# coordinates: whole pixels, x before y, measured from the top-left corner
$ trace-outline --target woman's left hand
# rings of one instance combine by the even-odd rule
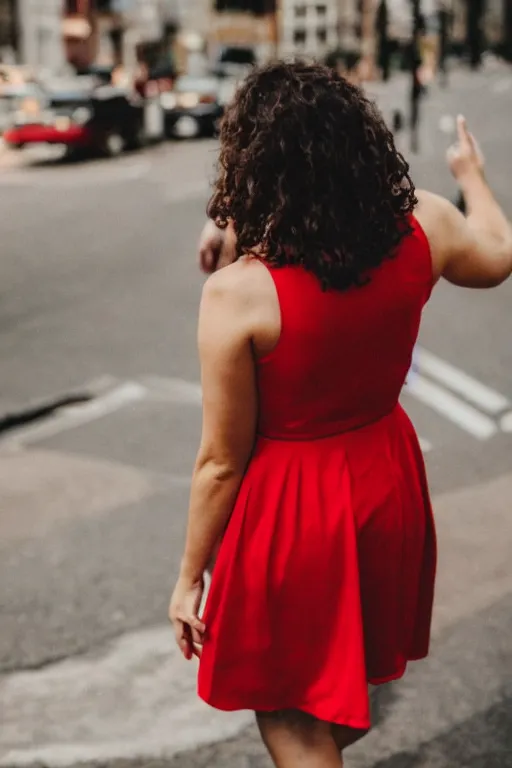
[[[180,577],[173,592],[169,608],[169,618],[173,626],[177,643],[182,653],[187,660],[191,659],[193,655],[200,657],[205,626],[198,616],[204,589],[204,580],[202,579],[192,582]]]

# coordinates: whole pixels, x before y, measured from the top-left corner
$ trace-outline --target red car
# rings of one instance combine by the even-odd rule
[[[65,145],[69,151],[88,150],[108,155],[117,155],[125,149],[141,147],[145,140],[145,102],[136,94],[128,94],[126,90],[98,83],[98,79],[85,76],[47,86],[41,90],[39,98],[26,98],[13,115],[10,126],[5,130],[3,137],[6,144],[13,148],[21,148],[30,144],[43,143]]]

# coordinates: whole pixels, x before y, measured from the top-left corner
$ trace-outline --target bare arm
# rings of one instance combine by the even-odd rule
[[[425,227],[431,245],[435,272],[452,283],[460,286],[476,288],[486,288],[499,285],[512,274],[512,228],[484,178],[481,155],[473,138],[468,132],[464,120],[459,118],[459,143],[449,153],[449,161],[452,171],[460,186],[469,212],[466,218],[447,200],[427,192],[419,192],[418,218]]]
[[[199,346],[202,372],[203,402],[203,424],[201,441],[192,480],[187,538],[182,565],[182,574],[191,581],[202,576],[228,521],[255,439],[257,404],[255,367],[247,321],[242,315],[241,296],[231,294],[231,274],[224,280],[224,273],[211,277],[204,289],[199,322]]]
[[[235,269],[235,275],[229,270],[223,270],[209,278],[204,288],[200,311],[198,338],[202,372],[203,404],[203,423],[201,440],[192,479],[186,541],[179,577],[171,601],[169,613],[180,649],[186,658],[199,654],[205,628],[198,616],[203,588],[203,575],[224,532],[233,508],[242,478],[254,446],[257,415],[257,399],[255,364],[252,351],[251,318],[250,306],[239,283]]]

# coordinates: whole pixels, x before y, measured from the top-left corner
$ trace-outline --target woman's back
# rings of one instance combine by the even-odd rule
[[[428,242],[419,224],[412,219],[413,233],[402,242],[394,258],[387,260],[371,274],[367,284],[344,291],[323,291],[317,277],[300,267],[270,268],[280,308],[281,324],[279,339],[274,349],[259,361],[258,378],[260,412],[259,431],[264,436],[286,439],[305,439],[336,434],[373,422],[390,412],[396,404],[411,362],[412,351],[417,337],[422,310],[432,288],[432,266]]]
[[[418,333],[421,312],[435,281],[442,275],[455,284],[480,287],[501,283],[512,271],[512,231],[484,182],[473,140],[459,119],[460,147],[451,158],[468,200],[468,222],[447,202],[415,190],[408,167],[377,111],[360,91],[323,66],[277,62],[252,72],[241,86],[222,123],[219,172],[208,213],[221,227],[229,226],[238,261],[208,280],[201,303],[199,334],[203,390],[203,431],[192,484],[189,528],[182,569],[170,612],[185,656],[202,642],[198,693],[219,709],[253,709],[276,766],[341,766],[338,750],[354,741],[369,725],[368,683],[379,684],[402,676],[408,662],[428,653],[436,560],[435,532],[421,449],[413,427],[398,400]],[[197,617],[204,567],[221,541],[202,623]]]

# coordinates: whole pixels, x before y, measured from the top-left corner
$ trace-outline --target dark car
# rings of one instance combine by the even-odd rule
[[[221,47],[218,53],[217,59],[213,67],[214,74],[220,77],[227,77],[234,78],[238,80],[244,79],[245,77],[257,63],[257,56],[254,48],[250,46],[225,46]]]
[[[111,156],[119,154],[125,149],[141,147],[145,137],[144,103],[141,98],[120,88],[100,84],[97,78],[84,76],[46,84],[37,101],[30,99],[30,110],[26,99],[14,115],[11,125],[4,133],[4,140],[8,146],[19,148],[36,143],[43,143],[65,145],[69,151],[88,150]]]
[[[220,97],[219,84],[217,78],[205,77],[182,76],[176,80],[173,90],[161,94],[161,103],[164,110],[165,130],[167,137],[189,139],[203,136],[213,136],[217,132],[219,124],[224,112]]]

